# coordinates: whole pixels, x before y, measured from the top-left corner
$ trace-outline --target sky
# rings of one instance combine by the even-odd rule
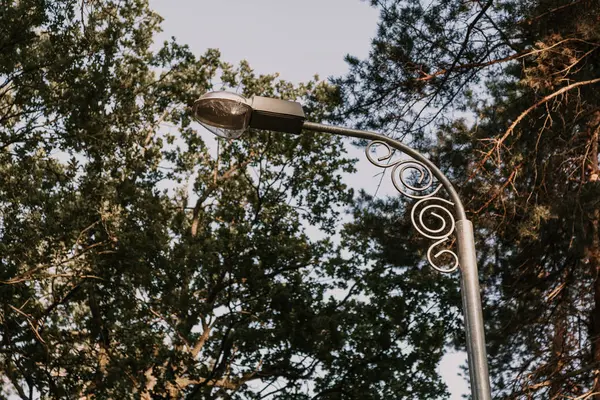
[[[281,78],[295,83],[311,80],[316,73],[323,79],[344,74],[348,71],[344,58],[347,53],[364,59],[368,56],[371,42],[377,30],[378,11],[366,1],[354,0],[175,0],[150,0],[151,7],[164,18],[163,31],[157,38],[157,43],[174,36],[178,42],[188,44],[197,55],[202,55],[209,47],[221,50],[222,60],[235,65],[246,59],[257,74],[279,73]],[[460,400],[468,391],[467,383],[459,376],[460,366],[465,363],[465,353],[453,353],[443,358],[439,370],[451,393],[451,400]],[[348,154],[361,160],[357,165],[359,172],[347,183],[356,188],[363,188],[373,195],[379,182],[377,169],[369,164],[361,150],[348,146]],[[379,195],[394,194],[390,180],[386,178]]]

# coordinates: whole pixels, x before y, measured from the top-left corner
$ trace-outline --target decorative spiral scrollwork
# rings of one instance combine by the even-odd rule
[[[392,161],[393,152],[389,145],[384,142],[375,140],[369,143],[366,148],[366,155],[369,161],[374,165],[381,168],[391,168],[392,182],[398,192],[412,199],[418,200],[413,206],[411,212],[411,220],[414,227],[422,236],[436,241],[429,248],[427,252],[427,259],[432,268],[440,272],[447,273],[455,271],[459,265],[458,256],[453,251],[446,249],[434,252],[437,247],[448,240],[455,230],[455,219],[450,207],[455,206],[452,202],[436,196],[442,186],[438,185],[434,187],[435,183],[432,171],[420,161],[409,159],[400,159]],[[443,255],[448,255],[455,261],[451,267],[440,267],[433,259],[438,259]],[[386,154],[379,156],[374,155],[377,146],[381,146],[386,150]],[[409,172],[413,173],[412,177],[416,184],[409,182]]]

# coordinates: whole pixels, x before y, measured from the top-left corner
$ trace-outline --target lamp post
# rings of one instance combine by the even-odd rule
[[[448,273],[460,269],[461,293],[466,332],[469,373],[473,400],[491,400],[490,388],[480,293],[472,222],[467,219],[463,204],[451,183],[438,167],[417,151],[398,141],[377,133],[327,125],[305,121],[304,111],[298,102],[255,96],[250,99],[224,91],[206,93],[193,104],[193,117],[209,130],[219,136],[231,139],[239,137],[250,128],[300,134],[302,129],[370,140],[366,150],[367,159],[375,166],[392,169],[392,182],[400,193],[416,200],[411,210],[412,224],[421,235],[434,241],[427,250],[427,258],[431,266],[439,272]],[[454,233],[457,243],[457,253],[447,249],[435,252],[436,247],[445,242]],[[405,180],[406,170],[415,170],[419,177],[416,185]],[[452,258],[455,263],[450,267],[441,266],[435,261],[443,255]],[[398,150],[413,158],[392,161],[393,149]],[[372,151],[379,146],[385,147],[387,154],[377,157]],[[441,188],[445,188],[450,200],[436,196]],[[432,227],[431,220],[436,220],[436,225]]]

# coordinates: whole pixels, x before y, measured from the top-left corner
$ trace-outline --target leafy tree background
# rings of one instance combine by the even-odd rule
[[[421,266],[421,254],[399,252],[365,236],[369,231],[356,224],[342,234],[342,248],[329,239],[336,229],[339,211],[353,199],[339,174],[353,171],[353,160],[346,159],[340,139],[326,135],[281,135],[258,131],[238,142],[221,141],[215,157],[190,119],[190,104],[205,91],[228,88],[249,96],[254,94],[301,100],[311,120],[330,118],[340,101],[339,90],[317,79],[295,86],[272,75],[255,75],[246,62],[234,67],[221,60],[215,49],[198,56],[173,40],[154,52],[150,47],[161,20],[144,1],[73,1],[15,0],[2,3],[0,14],[0,364],[3,397],[38,398],[276,398],[412,399],[448,397],[436,371],[446,336],[461,330],[456,306],[449,315],[432,305],[436,301],[457,305],[457,288]],[[390,241],[397,233],[396,224],[383,224],[375,237]],[[308,238],[308,226],[323,231],[325,239]],[[397,208],[383,208],[381,216],[398,212]]]
[[[337,117],[351,120],[358,127],[383,131],[402,138],[423,149],[451,176],[465,199],[477,231],[480,269],[482,273],[492,381],[497,399],[600,399],[600,191],[598,157],[600,114],[598,91],[600,80],[600,3],[588,0],[484,1],[465,2],[437,1],[432,2],[383,0],[370,2],[381,10],[379,29],[368,59],[360,60],[350,56],[351,73],[337,80],[346,105]],[[399,240],[390,241],[386,235],[377,235],[379,225],[395,224],[395,210],[402,206],[394,198],[371,203],[364,193],[354,214],[358,216],[354,229],[363,231],[384,249],[377,259],[395,265],[397,244],[410,236],[398,227]],[[447,344],[464,345],[461,341],[448,340]]]

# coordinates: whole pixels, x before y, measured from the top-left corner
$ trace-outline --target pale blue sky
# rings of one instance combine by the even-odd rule
[[[162,41],[174,35],[180,43],[188,44],[195,53],[202,54],[209,48],[218,48],[222,54],[222,60],[234,64],[243,59],[248,61],[257,74],[279,73],[282,79],[294,82],[307,81],[317,74],[322,78],[343,75],[348,69],[343,57],[348,53],[363,59],[368,56],[371,39],[376,33],[378,12],[365,1],[353,0],[150,0],[151,6],[164,18],[163,31],[157,39]],[[458,377],[459,366],[465,362],[465,354],[460,353],[445,356],[439,369],[452,394],[451,400],[458,400],[469,390],[463,377]],[[353,177],[351,186],[364,188],[372,194],[379,180],[372,177],[380,171],[370,165],[361,150],[348,147],[349,153],[361,161],[357,165],[360,173]],[[394,192],[383,187],[379,194],[390,194]],[[391,188],[387,178],[385,182]]]
[[[202,53],[208,48],[217,48],[221,50],[223,60],[234,64],[245,58],[258,73],[280,72],[282,79],[296,82],[309,80],[316,72],[323,78],[330,76],[342,74],[347,70],[343,58],[347,53],[367,57],[371,39],[375,34],[378,12],[366,2],[355,0],[211,0],[150,0],[151,6],[164,17],[162,40],[174,36],[181,42],[189,44],[193,50]]]

